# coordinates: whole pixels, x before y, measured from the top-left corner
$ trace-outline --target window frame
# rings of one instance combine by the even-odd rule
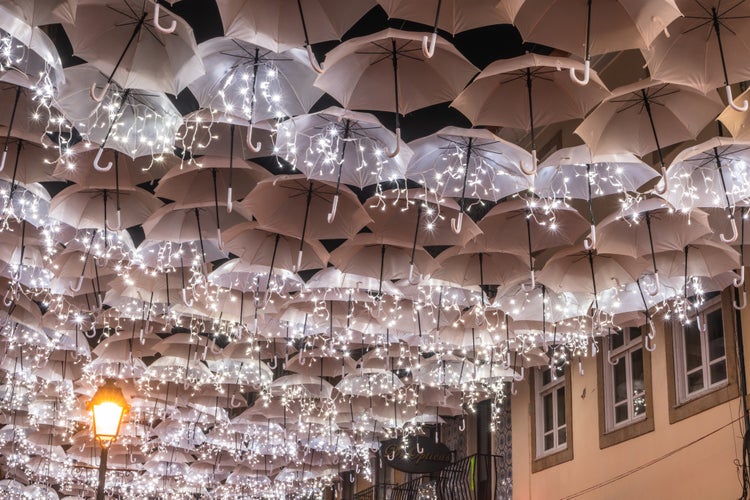
[[[732,304],[734,288],[730,286],[721,292],[720,298],[712,299],[699,312],[705,314],[715,310],[720,306],[723,328],[725,366],[727,375],[726,380],[690,394],[685,391],[687,381],[684,369],[684,341],[682,326],[675,321],[668,321],[664,323],[667,349],[669,412],[669,423],[674,423],[739,397],[739,390],[737,378],[736,349],[737,315]],[[703,343],[704,332],[701,332],[701,348],[707,347]],[[701,353],[702,361],[707,356],[707,352]],[[704,377],[709,375],[707,369]],[[703,365],[705,370],[708,366]]]
[[[532,472],[538,472],[545,469],[573,459],[572,399],[571,376],[570,365],[565,365],[561,381],[541,387],[541,373],[550,367],[534,367],[530,382],[530,414],[532,429],[531,433],[533,458],[532,463]],[[557,445],[554,449],[542,450],[544,436],[543,421],[542,395],[551,392],[557,394],[560,388],[564,388],[565,418],[565,427],[566,441],[564,446]],[[557,398],[553,398],[553,414],[557,417]],[[556,442],[558,432],[561,427],[555,423],[554,430]]]
[[[611,351],[609,350],[610,342],[609,336],[601,341],[605,349],[601,349],[597,356],[597,371],[599,422],[599,445],[601,449],[638,437],[654,430],[654,424],[652,386],[652,366],[651,353],[642,346],[648,332],[645,326],[635,327],[640,330],[640,337],[635,340],[631,340]],[[636,349],[641,349],[642,353],[643,367],[644,397],[646,405],[646,411],[641,415],[618,424],[614,423],[614,366],[610,365],[606,357],[611,354],[615,356],[630,356]],[[628,401],[629,411],[632,399],[629,395]],[[628,384],[632,383],[629,375]]]

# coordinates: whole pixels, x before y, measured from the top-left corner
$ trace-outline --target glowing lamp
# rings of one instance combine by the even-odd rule
[[[88,409],[92,412],[94,435],[102,447],[107,448],[118,436],[123,417],[129,410],[130,406],[127,402],[120,388],[116,386],[113,379],[108,379],[103,386],[99,388],[88,405]]]

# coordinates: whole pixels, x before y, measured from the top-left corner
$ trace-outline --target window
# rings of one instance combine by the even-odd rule
[[[679,324],[675,325],[676,370],[678,402],[684,402],[727,384],[727,359],[724,338],[724,330],[721,297],[717,296],[706,302],[690,322],[684,325]]]
[[[641,329],[631,327],[623,329],[622,333],[610,335],[608,339],[610,343],[610,361],[604,370],[607,431],[612,430],[645,418],[646,414],[645,377]]]
[[[655,429],[651,401],[651,386],[650,353],[643,348],[644,329],[640,327],[626,327],[621,332],[609,334],[602,342],[604,347],[598,358],[598,387],[603,389],[598,391],[600,434],[600,448],[604,448],[644,434]]]
[[[738,396],[735,353],[735,314],[731,304],[733,290],[730,288],[719,294],[708,295],[696,314],[684,325],[677,321],[667,325],[671,331],[671,335],[667,334],[667,341],[671,343],[669,360],[671,371],[674,375],[669,382],[670,400],[670,421],[675,422],[727,401]]]
[[[534,375],[531,379],[532,393],[532,419],[535,431],[532,435],[535,458],[532,468],[534,472],[573,459],[571,440],[571,391],[569,369],[565,364],[551,369],[547,367],[534,369]]]

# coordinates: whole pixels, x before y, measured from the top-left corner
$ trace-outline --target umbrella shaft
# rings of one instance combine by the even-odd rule
[[[657,132],[654,121],[649,99],[644,88],[644,90],[641,90],[642,98],[644,103],[644,107],[647,113],[652,131],[661,167],[664,167],[665,165],[659,141]]]
[[[530,68],[526,68],[526,82],[528,98],[529,117],[530,123],[531,149],[534,150],[536,149],[535,142],[535,138],[534,115],[533,110],[532,87],[532,80]]]
[[[716,34],[718,46],[720,54],[720,58],[722,66],[724,79],[724,84],[729,86],[729,80],[727,71],[723,46],[721,38],[720,29],[720,22],[717,11],[714,6],[712,9],[712,22],[714,30]]]
[[[9,142],[11,135],[18,103],[20,98],[21,86],[17,85],[14,100],[13,108],[11,114],[10,120],[8,126],[8,130],[5,142],[4,149],[7,153]]]
[[[107,80],[107,84],[111,83],[115,74],[123,60],[132,43],[140,31],[148,13],[144,12],[134,28],[133,32],[124,49],[116,63],[112,71]]]
[[[399,115],[400,111],[399,100],[398,69],[398,60],[397,55],[396,44],[395,39],[392,39],[392,62],[394,78],[394,86],[395,108],[395,128],[398,129],[400,128],[400,120]]]
[[[309,182],[308,193],[307,191],[306,207],[301,236],[300,241],[299,251],[303,250],[304,241],[311,203],[313,186],[312,182]]]

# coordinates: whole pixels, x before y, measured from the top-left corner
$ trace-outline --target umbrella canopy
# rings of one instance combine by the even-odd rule
[[[83,1],[78,3],[75,24],[62,23],[72,44],[75,54],[90,63],[106,75],[104,82],[104,92],[113,81],[126,89],[137,89],[155,92],[165,92],[176,95],[192,81],[204,72],[191,27],[182,19],[171,13],[167,16],[174,22],[172,29],[163,31],[154,27],[160,22],[154,0],[108,0],[103,2]],[[92,95],[99,95],[99,91],[93,89],[90,82],[84,89],[92,88]],[[84,24],[88,29],[77,29]]]

